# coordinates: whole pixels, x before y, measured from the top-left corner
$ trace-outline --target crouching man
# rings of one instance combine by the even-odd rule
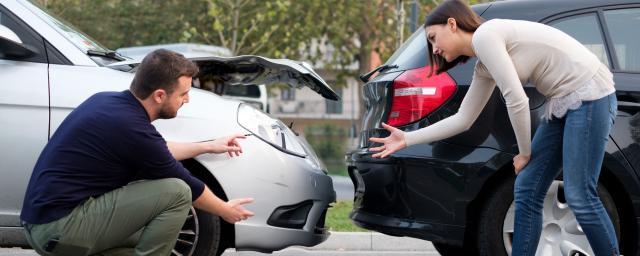
[[[141,255],[169,255],[174,245],[191,205],[195,207],[220,216],[231,224],[254,215],[242,206],[251,202],[250,198],[237,199],[226,202],[215,196],[204,183],[190,174],[178,160],[188,159],[204,153],[226,153],[237,156],[243,151],[237,139],[242,139],[244,135],[232,135],[212,141],[197,143],[180,143],[166,142],[150,122],[159,119],[167,119],[175,117],[179,108],[188,101],[192,78],[198,71],[198,67],[181,55],[167,50],[157,50],[146,56],[138,68],[129,90],[118,92],[101,92],[90,97],[66,117],[43,150],[34,168],[26,193],[21,218],[30,245],[41,255],[82,255],[119,253]]]

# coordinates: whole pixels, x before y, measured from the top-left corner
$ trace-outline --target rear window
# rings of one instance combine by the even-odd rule
[[[405,70],[418,68],[426,66],[428,62],[427,47],[426,42],[425,31],[421,26],[410,38],[406,40],[404,44],[390,57],[386,64],[393,65],[398,65],[398,70]]]
[[[397,65],[398,68],[389,71],[406,70],[420,68],[428,65],[429,61],[427,51],[427,45],[424,28],[420,25],[417,30],[407,39],[399,49],[395,51],[385,64],[390,65]],[[471,6],[472,10],[478,14],[481,15],[489,8],[490,4],[480,4]]]

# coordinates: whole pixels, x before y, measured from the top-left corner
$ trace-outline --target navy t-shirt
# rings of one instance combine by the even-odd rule
[[[92,96],[72,111],[59,127],[43,150],[35,166],[27,189],[21,214],[21,219],[32,224],[42,224],[57,220],[69,214],[72,210],[90,197],[96,197],[126,185],[134,180],[145,179],[178,178],[184,180],[191,188],[193,201],[204,191],[204,183],[191,175],[171,154],[163,138],[151,123],[147,113],[139,101],[128,90],[121,92],[101,92]]]

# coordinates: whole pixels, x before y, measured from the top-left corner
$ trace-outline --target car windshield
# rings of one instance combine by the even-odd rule
[[[53,14],[49,13],[43,8],[32,3],[33,4],[30,9],[43,20],[50,25],[65,37],[77,47],[82,51],[86,53],[91,51],[98,52],[110,52],[110,50],[100,44],[91,38],[87,35],[74,28],[74,27]]]

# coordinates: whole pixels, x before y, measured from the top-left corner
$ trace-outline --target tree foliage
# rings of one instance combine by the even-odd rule
[[[35,0],[40,4],[77,27],[109,48],[166,43],[185,42],[203,43],[224,46],[230,49],[236,54],[256,54],[271,57],[306,58],[310,61],[322,61],[330,64],[347,65],[360,60],[364,71],[371,50],[376,51],[383,56],[388,56],[392,50],[395,38],[396,0],[330,0],[322,1],[300,0],[271,0],[267,1],[239,0],[99,0],[92,1],[80,0]],[[317,44],[332,46],[329,52],[318,53]],[[429,3],[423,2],[424,11],[429,7]]]
[[[43,0],[34,0],[109,48],[181,42],[203,43],[227,47],[235,54],[253,54],[276,58],[304,59],[316,64],[322,63],[324,68],[347,72],[352,75],[369,71],[373,57],[378,55],[383,62],[395,49],[397,44],[398,0],[268,0],[262,1],[246,0]],[[439,1],[435,0],[417,0],[419,7],[418,24],[422,24],[425,16]],[[412,0],[403,0],[408,20]],[[344,67],[358,63],[357,70],[345,70]],[[404,34],[406,39],[411,32],[406,25]],[[472,4],[484,0],[470,0]]]
[[[183,33],[190,25],[191,20],[206,10],[206,6],[202,6],[198,11],[198,5],[188,3],[189,1],[175,0],[164,0],[160,1],[144,0],[37,0],[36,2],[46,7],[49,11],[67,21],[107,47],[113,49],[120,47],[179,42]]]

